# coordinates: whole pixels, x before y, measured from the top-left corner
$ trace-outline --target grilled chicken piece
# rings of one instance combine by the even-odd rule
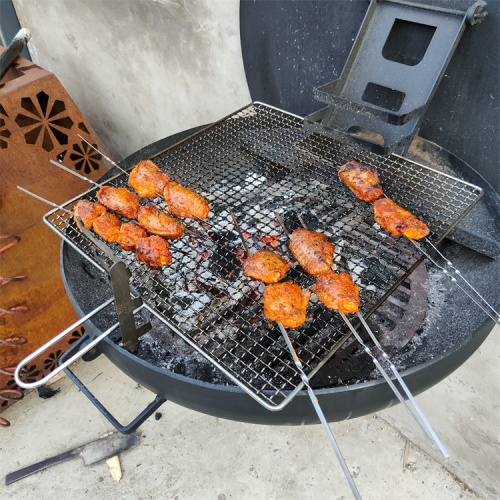
[[[92,227],[94,231],[106,241],[110,243],[115,242],[121,227],[121,222],[116,215],[106,212],[94,220]]]
[[[148,231],[148,233],[171,239],[177,239],[181,237],[185,228],[183,224],[162,210],[152,205],[140,206],[138,211],[137,218],[139,225]]]
[[[137,217],[137,213],[140,203],[139,198],[134,194],[125,188],[118,188],[109,186],[105,186],[96,193],[96,195],[100,203],[113,212],[114,212],[127,218],[133,219]]]
[[[99,203],[95,203],[88,200],[81,200],[77,202],[74,211],[74,215],[75,221],[80,229],[81,231],[81,228],[77,219],[77,216],[80,217],[86,228],[90,230],[95,220],[100,216],[106,213],[106,208]]]
[[[137,244],[136,255],[136,259],[153,269],[158,269],[169,264],[172,260],[172,256],[170,252],[168,242],[162,237],[155,235],[139,239]]]
[[[134,222],[129,222],[122,224],[116,238],[116,242],[126,251],[135,251],[137,247],[138,240],[142,238],[146,238],[148,235],[147,231],[136,223]]]
[[[375,168],[354,161],[350,161],[339,169],[338,173],[340,178],[345,185],[360,199],[367,202],[373,201],[379,198],[383,193],[378,174]]]
[[[181,184],[171,181],[165,186],[164,193],[164,198],[167,203],[170,212],[174,215],[186,218],[194,218],[193,216],[203,219],[207,217],[210,210],[208,203],[203,196],[200,195],[193,190],[182,186]]]
[[[280,321],[285,328],[294,328],[304,324],[306,317],[306,311],[311,293],[310,291],[302,291],[298,285],[291,282],[284,282],[266,286],[264,293],[264,314],[267,319],[277,322]]]
[[[319,275],[329,272],[333,262],[334,245],[327,241],[327,236],[321,233],[307,230],[302,228],[298,228],[292,234],[289,247],[295,258],[307,273],[314,275]]]
[[[285,275],[290,266],[281,256],[274,252],[269,250],[262,249],[246,259],[243,264],[243,273],[244,275],[263,282],[267,284],[276,283],[282,279]]]
[[[354,284],[350,276],[344,272],[337,274],[332,271],[317,277],[317,283],[312,288],[320,300],[327,308],[337,310],[345,314],[351,314],[357,312],[360,303],[359,296],[359,287]]]
[[[429,234],[430,231],[427,225],[389,199],[385,198],[374,201],[373,205],[375,216],[375,221],[385,230],[395,235],[403,235],[411,239],[419,239]]]
[[[143,160],[138,163],[131,172],[129,176],[128,185],[132,187],[137,193],[140,198],[153,197],[162,196],[166,184],[170,181],[170,177],[165,173],[150,160]]]

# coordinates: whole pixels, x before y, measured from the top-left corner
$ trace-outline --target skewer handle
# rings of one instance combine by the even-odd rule
[[[55,161],[51,159],[50,162],[51,163],[64,170],[80,178],[81,179],[98,186],[102,188],[102,185],[98,183],[95,181],[91,180],[84,176],[70,169]]]
[[[449,457],[449,455],[442,444],[434,430],[421,410],[406,384],[393,363],[376,338],[363,316],[358,311],[357,315],[377,348],[385,359],[394,375],[418,414],[424,424],[431,435],[435,444],[436,444],[445,458]]]
[[[338,445],[322,411],[316,396],[308,381],[307,377],[303,369],[302,364],[295,351],[286,331],[281,322],[277,323],[298,369],[300,373],[302,381],[306,387],[309,396],[319,419],[323,426],[331,445],[335,452],[339,462],[353,494],[355,498],[361,500],[361,497],[359,493]]]
[[[56,208],[58,208],[68,213],[73,214],[72,212],[62,207],[39,196],[19,186],[16,186],[17,188],[27,194]]]
[[[500,315],[477,290],[447,258],[426,238],[426,242],[445,262],[444,266],[441,265],[426,252],[419,244],[412,240],[410,240],[415,247],[428,259],[446,275],[484,312],[498,325],[500,326]],[[458,277],[464,285],[466,287],[461,286],[456,277]],[[448,271],[447,267],[449,267],[452,272]]]
[[[79,320],[62,332],[50,340],[20,362],[14,373],[14,378],[18,386],[27,389],[31,389],[39,387],[45,383],[82,356],[100,342],[104,338],[117,328],[119,327],[119,323],[117,323],[94,339],[81,350],[43,378],[35,382],[30,383],[22,381],[20,377],[21,372],[25,365],[37,357],[51,346],[72,332],[77,327],[84,323],[97,313],[113,302],[114,302],[114,297],[104,302],[90,313]]]
[[[80,139],[81,139],[88,145],[93,149],[100,154],[110,163],[114,166],[117,167],[121,170],[126,173],[121,167],[120,167],[112,160],[99,150],[93,145],[79,134],[77,134]]]

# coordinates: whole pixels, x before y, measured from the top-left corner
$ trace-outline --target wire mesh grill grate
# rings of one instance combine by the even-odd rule
[[[309,229],[324,232],[336,247],[335,264],[338,270],[348,271],[360,289],[361,312],[368,316],[402,282],[422,258],[409,240],[384,233],[374,222],[372,206],[357,199],[338,179],[338,168],[352,159],[377,167],[386,195],[427,223],[431,229],[430,239],[435,242],[443,238],[481,197],[480,189],[394,155],[382,157],[304,130],[301,118],[259,103],[254,103],[153,157],[156,164],[179,182],[198,191],[208,199],[211,209],[207,224],[191,221],[186,226],[210,237],[204,240],[185,235],[172,244],[173,264],[156,272],[136,261],[134,253],[124,252],[117,244],[107,244],[117,258],[123,260],[132,272],[131,284],[141,295],[144,302],[197,349],[218,365],[241,387],[266,406],[282,408],[290,400],[289,391],[300,385],[300,377],[276,325],[270,325],[262,313],[262,285],[243,276],[241,271],[242,247],[228,210],[234,213],[253,252],[263,247],[280,252],[291,261],[287,237],[275,218],[275,212],[282,216],[289,231],[299,227],[298,214],[306,221]],[[288,332],[307,373],[313,375],[345,338],[346,329],[339,315],[318,303],[313,294],[305,324]],[[95,264],[105,268],[113,263],[78,230],[68,214],[55,209],[45,216],[47,223]],[[294,264],[284,279],[294,281],[304,288],[310,287],[315,280]],[[68,203],[65,208],[71,211],[79,198],[95,200],[96,187]],[[127,175],[121,174],[108,181],[111,186],[127,186]],[[143,201],[167,209],[165,202],[157,198]]]

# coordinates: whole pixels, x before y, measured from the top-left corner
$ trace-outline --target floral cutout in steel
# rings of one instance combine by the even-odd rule
[[[68,134],[64,133],[73,127],[74,122],[67,114],[66,106],[62,100],[56,99],[52,104],[49,95],[42,91],[35,95],[36,98],[27,97],[21,98],[21,106],[28,114],[19,113],[14,120],[24,130],[24,136],[27,144],[38,144],[45,150],[49,152],[53,150],[56,144],[63,145],[68,145]]]
[[[97,144],[92,144],[93,147],[83,141],[73,144],[73,151],[69,157],[74,164],[75,169],[83,172],[86,174],[90,174],[94,170],[99,170],[99,163],[102,159],[102,155],[96,151],[97,147]],[[80,123],[80,129],[82,128]]]
[[[0,149],[5,149],[9,146],[8,145],[7,139],[11,137],[11,132],[6,128],[6,124],[5,120],[2,116],[8,117],[8,115],[3,107],[0,104]]]

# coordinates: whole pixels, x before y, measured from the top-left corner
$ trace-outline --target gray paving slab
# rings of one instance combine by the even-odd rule
[[[118,482],[113,481],[106,462],[86,467],[79,458],[63,463],[7,486],[0,484],[0,498],[27,499],[43,497],[86,498],[137,499],[350,499],[352,495],[321,426],[264,426],[217,419],[168,402],[160,408],[161,419],[150,418],[140,427],[140,445],[120,456],[123,478]],[[330,425],[363,499],[460,499],[497,498],[498,480],[491,475],[498,466],[498,441],[494,437],[498,432],[498,389],[492,381],[498,380],[498,327],[470,360],[444,381],[416,398],[450,452],[451,458],[444,462],[415,431],[401,408],[395,407],[380,413]],[[53,385],[61,389],[57,395],[47,400],[40,399],[36,392],[29,393],[24,401],[7,409],[2,415],[11,421],[11,427],[0,430],[0,475],[3,479],[7,473],[93,440],[111,430],[111,426],[65,376]],[[124,423],[151,401],[152,394],[134,382],[102,356],[91,363],[78,362],[74,371],[89,387]]]

